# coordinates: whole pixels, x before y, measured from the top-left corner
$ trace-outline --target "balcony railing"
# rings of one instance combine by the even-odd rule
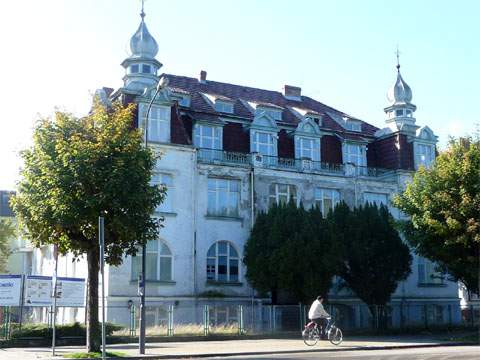
[[[249,165],[251,164],[251,155],[246,153],[232,152],[220,150],[212,149],[206,149],[202,148],[198,150],[198,161],[202,163],[221,164]]]
[[[384,179],[395,174],[394,170],[361,166],[356,166],[352,164],[335,164],[316,161],[308,159],[299,159],[285,158],[263,155],[255,153],[251,154],[212,149],[199,148],[198,151],[198,162],[209,164],[245,166],[250,166],[273,169],[322,174],[323,173],[334,174],[344,176],[350,176],[380,178]]]

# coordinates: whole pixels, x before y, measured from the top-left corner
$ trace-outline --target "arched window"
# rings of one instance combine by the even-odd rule
[[[166,243],[160,240],[155,240],[147,242],[146,273],[146,281],[172,281],[173,275],[173,257],[169,248]],[[136,256],[132,257],[132,280],[137,280],[141,271],[142,257],[141,247]]]
[[[239,282],[239,258],[238,253],[229,241],[220,241],[213,244],[208,251],[207,256],[207,280],[223,282]]]

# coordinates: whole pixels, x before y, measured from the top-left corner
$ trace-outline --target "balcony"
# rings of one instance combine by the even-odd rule
[[[199,148],[197,157],[198,163],[262,168],[291,171],[316,174],[325,174],[341,176],[365,178],[375,178],[379,180],[388,181],[394,180],[395,170],[360,166],[356,166],[352,164],[335,164],[316,161],[308,159],[302,159],[284,158],[264,155],[256,153],[251,154],[211,149]]]

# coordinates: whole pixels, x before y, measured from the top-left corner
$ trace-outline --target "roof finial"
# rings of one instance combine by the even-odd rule
[[[141,0],[142,6],[140,15],[142,19],[142,22],[145,16],[144,7],[144,0]]]
[[[395,51],[397,59],[397,64],[396,66],[398,72],[400,68],[399,58],[401,53],[400,54],[399,48],[397,43],[396,53]]]

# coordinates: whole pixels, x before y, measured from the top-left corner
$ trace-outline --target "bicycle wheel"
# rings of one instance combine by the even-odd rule
[[[313,328],[315,329],[307,329],[303,331],[302,335],[304,343],[308,346],[312,346],[316,345],[319,340],[320,337],[319,332],[317,328]]]
[[[343,336],[342,331],[338,328],[334,326],[333,326],[328,333],[328,338],[331,343],[335,345],[339,345],[343,340]]]

